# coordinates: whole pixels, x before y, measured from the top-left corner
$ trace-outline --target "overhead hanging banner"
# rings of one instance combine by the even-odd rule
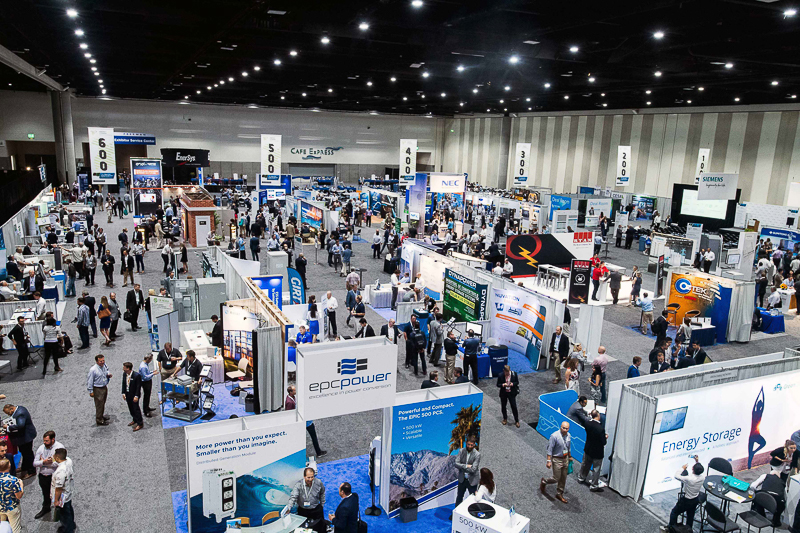
[[[697,197],[698,201],[705,200],[735,200],[739,174],[717,173],[704,173],[699,179]]]
[[[570,278],[568,296],[568,302],[570,305],[581,304],[589,303],[590,278],[591,270],[591,261],[587,260],[578,260],[574,259],[571,261]]]
[[[488,285],[478,283],[465,277],[450,269],[445,269],[443,312],[445,320],[455,317],[458,322],[483,320],[486,315],[486,311],[488,300]]]
[[[437,173],[430,173],[430,178],[429,191],[433,193],[464,193],[466,185],[466,178],[465,174]]]
[[[533,366],[537,364],[541,350],[546,310],[535,296],[525,291],[515,291],[493,288],[493,305],[490,318],[492,335],[501,345],[505,345],[525,355]]]
[[[699,184],[700,178],[707,171],[709,167],[710,159],[710,148],[700,148],[697,163],[695,175],[695,185]]]
[[[99,185],[116,185],[116,159],[114,143],[114,132],[113,128],[98,128],[88,127],[91,168],[91,178],[92,184]]]
[[[618,146],[618,157],[616,179],[616,186],[629,186],[631,157],[631,146]]]
[[[513,185],[516,187],[525,187],[529,186],[529,168],[531,143],[517,143],[516,146],[514,173]]]
[[[133,217],[140,217],[153,215],[162,204],[162,175],[161,160],[157,159],[143,158],[130,158],[131,163],[133,198]]]
[[[261,134],[261,175],[260,184],[266,186],[275,186],[280,185],[282,139],[282,135],[266,134]]]
[[[160,150],[162,155],[162,164],[166,167],[184,166],[205,167],[209,167],[209,150],[195,149],[164,148]]]
[[[400,169],[399,178],[400,184],[409,184],[414,183],[416,171],[417,147],[417,139],[400,139],[400,156],[399,154]]]
[[[322,225],[322,219],[323,213],[322,209],[305,202],[300,201],[301,214],[300,218],[301,224],[305,223],[314,228],[320,229]]]
[[[290,305],[301,304],[305,302],[305,289],[303,280],[299,273],[295,268],[287,267],[288,282],[290,286]]]
[[[156,137],[152,134],[126,132],[114,132],[114,144],[127,144],[150,145],[156,145]]]

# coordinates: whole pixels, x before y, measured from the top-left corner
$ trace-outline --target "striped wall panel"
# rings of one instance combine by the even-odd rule
[[[598,115],[526,116],[512,119],[509,152],[509,159],[513,157],[516,142],[530,142],[532,146],[530,165],[533,184],[553,188],[554,192],[575,192],[578,186],[615,186],[617,145],[631,145],[632,153],[630,191],[670,197],[673,183],[692,183],[700,147],[711,149],[709,169],[714,172],[739,172],[743,200],[759,203],[784,204],[790,182],[800,180],[800,111],[769,111],[765,112],[685,113],[630,115]],[[447,119],[444,131],[444,171],[469,172],[470,179],[490,187],[505,181],[498,174],[504,169],[510,175],[512,161],[500,161],[502,117]]]

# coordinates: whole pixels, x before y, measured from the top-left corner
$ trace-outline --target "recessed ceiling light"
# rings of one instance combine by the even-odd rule
[[[502,99],[498,101],[500,102],[498,103],[503,104],[504,102],[504,100]]]
[[[426,97],[423,93],[421,96],[422,100],[423,99]]]
[[[404,96],[403,99],[403,101],[407,101],[408,98]]]
[[[94,72],[92,73],[96,76],[99,76],[99,73],[98,72]]]
[[[187,95],[183,98],[187,99],[190,97]]]
[[[423,1],[421,0],[413,0],[411,3],[412,6],[416,8],[419,8],[423,6]]]
[[[651,101],[647,101],[646,103],[647,105],[651,105]]]
[[[569,95],[564,95],[564,99],[567,100],[569,99]]]
[[[253,67],[253,70],[256,71],[260,71],[260,66],[257,65]]]
[[[529,107],[528,110],[531,111],[532,109],[532,107]]]
[[[280,98],[281,100],[285,100],[285,96],[281,96]]]
[[[361,22],[359,25],[359,29],[363,31],[365,31],[369,29],[369,24],[366,22]]]
[[[796,96],[798,95],[794,94],[790,96],[790,98],[795,99],[798,97]]]
[[[654,38],[658,39],[662,39],[665,35],[663,31],[656,31],[653,35]]]
[[[569,49],[569,51],[573,53],[577,53],[579,51],[579,47],[577,46],[571,46]]]
[[[507,111],[507,108],[504,108],[503,110],[504,112]]]
[[[439,95],[443,98],[446,97],[446,93],[443,92]]]
[[[289,53],[290,56],[294,57],[298,55],[298,52],[295,50],[291,50]]]
[[[730,69],[734,67],[733,63],[729,62],[724,65],[726,69]]]
[[[526,102],[530,102],[531,100],[530,96],[529,98],[528,96],[526,99]]]
[[[323,36],[321,39],[321,43],[324,44],[329,44],[330,40],[327,36]]]
[[[704,87],[702,86],[701,86],[696,89],[699,91],[704,91]]]
[[[460,105],[462,108],[464,106],[464,102],[460,102],[459,106]]]
[[[518,56],[514,55],[509,58],[509,63],[514,64],[518,63],[519,59]]]
[[[93,71],[97,71],[97,68],[95,67],[91,67],[92,72]]]
[[[427,78],[429,77],[429,73],[427,71],[422,73],[422,77]]]
[[[391,77],[390,80],[392,82],[396,82],[396,77]]]
[[[211,90],[213,88],[211,86],[207,86],[207,90]]]
[[[606,95],[606,93],[601,93],[601,97],[605,97]]]
[[[86,49],[88,48],[88,44],[84,43],[80,43],[79,47],[82,49]]]
[[[648,89],[648,90],[645,91],[646,94],[651,94],[652,91]]]
[[[490,112],[490,109],[487,109],[486,112]]]
[[[595,82],[597,80],[593,77],[589,77],[588,80],[591,83]]]
[[[104,94],[106,94],[106,89],[102,89],[101,93]]]
[[[225,81],[224,80],[220,80],[219,84],[222,85],[226,84],[225,83]]]
[[[734,100],[735,102],[739,102],[740,100],[740,98],[739,97],[735,97]]]
[[[329,93],[332,93],[333,91],[332,87],[331,89],[330,87],[328,90]]]
[[[85,52],[84,57],[89,58],[93,57],[91,53],[86,53]]]
[[[240,74],[244,77],[247,77],[248,76],[248,72],[244,71]]]
[[[197,90],[196,93],[197,94],[201,94],[201,90]]]
[[[78,16],[78,14],[77,10],[73,9],[67,9],[66,13],[70,18],[74,18]]]
[[[465,67],[461,65],[460,65],[458,66],[457,67],[457,71],[461,72],[465,70]]]
[[[100,88],[104,88],[104,85],[102,84],[99,85]]]
[[[218,87],[219,85],[218,84],[214,84],[214,87]]]
[[[777,80],[773,80],[771,83],[772,86],[776,86],[780,84],[779,83]]]
[[[101,79],[96,80],[98,81],[98,83],[102,84],[103,82],[103,80]]]
[[[687,100],[687,104],[691,104],[692,102],[692,100]]]
[[[477,89],[479,88],[474,88],[472,92],[477,94],[479,90]]]
[[[370,81],[369,81],[365,84],[368,86],[372,86],[374,84]]]
[[[608,104],[606,103],[602,103],[603,108],[604,107],[607,107]]]
[[[785,10],[784,13],[783,13],[785,17],[792,17],[796,15],[798,10],[792,8]]]
[[[307,93],[303,92],[305,93],[302,93],[302,96],[305,97],[307,96]]]
[[[272,62],[277,66],[282,64],[280,63],[282,63],[280,59],[276,59]]]
[[[76,36],[82,36],[84,35],[84,31],[80,29],[78,29],[74,32]]]
[[[655,71],[654,74],[655,77],[660,77],[662,76],[662,72],[660,71]]]
[[[233,82],[234,80],[234,78],[233,77],[229,77],[228,80],[229,82]]]
[[[96,60],[92,58],[91,60],[90,58],[90,63],[93,64],[97,63],[96,62]],[[775,84],[777,83],[772,83]]]
[[[549,83],[545,83],[544,86],[546,88],[550,88],[551,86],[551,84]]]

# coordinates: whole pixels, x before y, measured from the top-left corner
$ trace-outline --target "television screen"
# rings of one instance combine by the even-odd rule
[[[684,428],[683,427],[685,422],[688,407],[682,407],[671,410],[658,413],[656,415],[653,434],[659,434]]]
[[[728,204],[728,200],[705,200],[701,201],[697,199],[698,191],[696,190],[687,189],[683,191],[683,195],[680,212],[681,215],[709,218],[724,220],[726,216]]]

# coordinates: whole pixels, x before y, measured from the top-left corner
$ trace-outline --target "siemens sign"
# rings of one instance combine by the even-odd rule
[[[466,183],[466,174],[436,173],[431,173],[429,188],[430,192],[449,193],[462,193],[465,191]]]

